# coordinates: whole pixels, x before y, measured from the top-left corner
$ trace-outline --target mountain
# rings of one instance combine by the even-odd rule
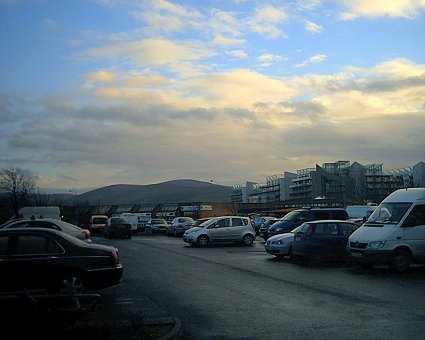
[[[133,185],[121,184],[113,185],[97,189],[81,194],[77,196],[79,202],[87,202],[92,205],[96,204],[103,205],[136,204],[156,204],[194,202],[231,202],[232,187],[219,185],[200,181],[185,179],[180,180],[174,180],[156,184],[146,185]]]

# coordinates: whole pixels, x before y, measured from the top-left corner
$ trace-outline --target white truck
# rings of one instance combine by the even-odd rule
[[[351,255],[351,257],[364,267],[370,267],[377,263],[388,263],[391,269],[398,272],[402,272],[408,269],[412,262],[425,263],[425,188],[410,188],[397,190],[384,199],[370,216],[366,222],[349,237],[347,248]]]
[[[35,219],[50,218],[60,220],[62,219],[60,207],[58,206],[30,206],[32,207],[27,207],[21,208],[18,212],[18,214],[22,216],[22,218],[27,219],[31,219],[29,218]]]
[[[131,229],[133,234],[136,234],[138,229],[138,215],[133,213],[122,213],[121,212],[120,217],[125,218],[128,220],[131,225]]]

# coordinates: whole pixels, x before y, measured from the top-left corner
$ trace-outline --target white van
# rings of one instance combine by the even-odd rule
[[[133,213],[122,213],[121,212],[120,217],[127,219],[128,221],[131,225],[131,229],[133,234],[136,234],[138,229],[138,215]]]
[[[353,258],[364,267],[370,267],[376,263],[388,263],[393,270],[400,272],[407,270],[412,262],[420,262],[425,263],[425,188],[410,188],[397,190],[384,199],[371,215],[367,221],[349,237],[347,248]]]

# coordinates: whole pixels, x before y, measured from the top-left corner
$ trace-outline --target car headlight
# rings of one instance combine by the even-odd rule
[[[188,232],[192,234],[199,232],[196,230],[193,230],[191,231]]]
[[[278,240],[276,243],[279,245],[283,245],[284,243],[284,241],[282,240]]]
[[[379,249],[383,247],[387,243],[384,241],[374,241],[369,243],[368,248],[373,249]]]
[[[276,228],[275,231],[282,231],[284,229],[282,228]]]

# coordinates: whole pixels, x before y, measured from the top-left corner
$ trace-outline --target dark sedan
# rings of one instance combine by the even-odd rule
[[[121,280],[123,273],[123,267],[119,259],[119,253],[116,247],[84,242],[72,236],[59,231],[43,228],[0,229],[0,292],[7,293],[28,291],[43,292],[50,292],[64,294],[79,294],[91,290],[98,290],[118,284]]]
[[[112,217],[110,218],[109,218],[105,226],[105,228],[104,233],[106,238],[115,237],[126,237],[130,239],[132,238],[132,234],[131,225],[129,221],[125,218],[119,217]]]
[[[348,237],[360,226],[357,224],[349,221],[339,220],[321,220],[317,221],[306,222],[297,229],[292,245],[292,256],[320,262],[331,260],[348,260],[349,256],[347,249]]]

